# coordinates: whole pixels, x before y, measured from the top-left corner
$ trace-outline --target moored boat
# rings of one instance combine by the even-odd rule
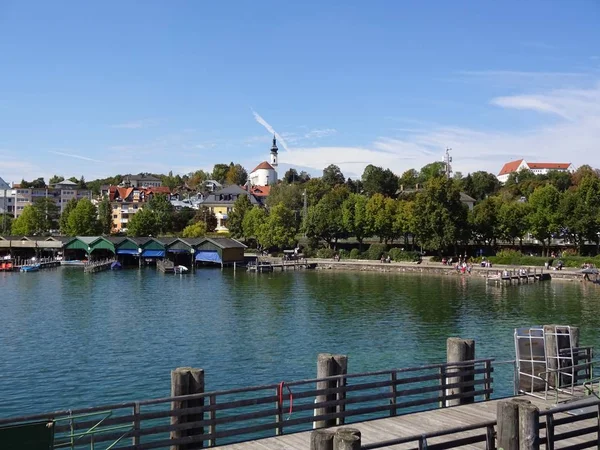
[[[32,272],[39,271],[40,267],[40,264],[34,264],[32,265],[26,265],[21,267],[20,270],[22,272]]]
[[[186,266],[180,265],[174,267],[174,273],[179,274],[187,273],[189,269]]]

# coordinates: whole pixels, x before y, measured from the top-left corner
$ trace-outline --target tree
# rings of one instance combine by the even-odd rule
[[[474,236],[477,241],[485,243],[487,245],[492,246],[500,235],[499,216],[500,202],[502,201],[497,197],[487,197],[475,206],[469,215],[469,219],[472,231]]]
[[[312,178],[302,185],[306,194],[308,206],[313,206],[317,204],[323,197],[326,193],[330,191],[330,187],[320,178]]]
[[[266,211],[263,207],[253,206],[245,215],[243,221],[243,233],[246,238],[253,237],[258,238],[260,231],[261,226],[263,225],[266,219]]]
[[[308,215],[305,222],[305,230],[308,237],[324,240],[330,249],[336,244],[338,240],[347,236],[348,234],[343,224],[342,217],[342,204],[349,195],[347,188],[343,185],[334,188],[324,195],[322,199],[315,205],[308,208]]]
[[[592,177],[599,178],[598,170],[594,170],[591,166],[587,165],[581,165],[572,175],[572,183],[574,186],[578,186],[584,178],[588,177]]]
[[[184,238],[196,238],[203,237],[206,233],[206,224],[200,221],[193,224],[189,225],[183,229],[182,236]]]
[[[79,183],[79,179],[78,179],[74,176],[71,177],[67,180],[70,181],[74,183]]]
[[[339,185],[344,184],[345,178],[339,167],[336,165],[332,164],[323,169],[322,181],[328,185],[328,186],[333,187]]]
[[[171,230],[172,225],[174,208],[165,194],[154,194],[148,203],[148,208],[154,212],[157,230],[161,235]]]
[[[30,183],[30,186],[31,188],[42,189],[46,187],[46,182],[45,184],[44,178],[41,177],[34,180]]]
[[[308,182],[311,178],[311,177],[307,172],[303,171],[301,171],[298,176],[299,176],[299,182],[302,184]]]
[[[201,221],[206,224],[207,232],[214,232],[217,226],[218,222],[215,214],[209,208],[205,206],[201,206],[196,213],[193,219],[193,222],[197,222]]]
[[[348,178],[345,184],[349,191],[349,192],[358,194],[364,192],[364,189],[362,181],[358,179],[357,180],[353,180],[350,178]]]
[[[342,225],[348,234],[355,237],[359,244],[359,250],[362,251],[362,246],[364,238],[371,235],[371,231],[368,220],[366,208],[367,202],[367,198],[362,195],[354,193],[350,193],[348,197],[342,204]]]
[[[228,215],[227,227],[229,231],[234,238],[240,238],[244,237],[243,221],[246,214],[252,207],[249,196],[245,195],[240,195],[236,200],[233,206],[233,210]]]
[[[69,213],[68,220],[68,226],[69,234],[73,236],[91,236],[96,235],[99,231],[98,212],[96,206],[92,204],[90,200],[86,198],[84,198],[78,201],[74,209]]]
[[[156,236],[159,230],[157,226],[155,212],[148,208],[145,208],[138,211],[128,222],[127,233],[130,236]]]
[[[366,193],[370,196],[378,193],[387,196],[394,196],[397,191],[399,186],[398,177],[389,170],[369,164],[365,169],[362,176],[363,187]]]
[[[414,169],[409,169],[403,173],[399,180],[399,185],[406,189],[407,188],[415,188],[419,180],[419,173]]]
[[[74,210],[78,202],[77,198],[71,198],[67,203],[64,208],[59,220],[59,228],[61,233],[65,235],[73,235],[70,231],[69,225],[68,221],[70,213]]]
[[[467,207],[461,203],[459,190],[452,180],[448,180],[443,177],[434,177],[427,182],[424,190],[416,195],[414,207],[412,229],[415,236],[424,248],[437,251],[441,255],[443,251],[451,246],[455,246],[457,241],[461,239],[463,231],[468,229],[467,224]]]
[[[529,198],[530,212],[528,217],[530,230],[531,234],[542,243],[542,249],[543,253],[547,253],[548,246],[553,235],[559,231],[560,224],[559,215],[559,211],[560,193],[553,185],[547,185],[536,188]]]
[[[384,194],[377,193],[370,197],[366,205],[366,211],[367,221],[369,225],[370,232],[374,235],[378,236],[381,242],[387,243],[391,238],[392,241],[395,237],[393,224],[396,213],[396,202],[392,199],[383,195]]]
[[[247,181],[248,175],[245,169],[239,164],[230,165],[230,166],[226,174],[226,183],[236,185],[244,185]]]
[[[0,230],[2,230],[2,234],[6,235],[10,234],[11,228],[12,228],[13,218],[12,214],[5,213],[1,213],[3,214],[0,214]]]
[[[281,204],[279,204],[271,208],[263,224],[258,227],[257,242],[264,248],[270,248],[275,247],[282,248],[294,246],[297,229],[293,211]]]
[[[40,230],[39,228],[40,222],[39,214],[36,208],[31,204],[25,206],[20,216],[15,219],[12,224],[11,234],[23,236],[39,234]]]
[[[112,231],[112,224],[113,226],[112,217],[112,207],[109,199],[105,197],[100,202],[98,205],[98,214],[99,232],[104,235],[109,235]]]
[[[299,182],[299,178],[298,173],[294,168],[289,168],[285,173],[283,177],[283,182],[287,184],[291,184],[297,182]]]
[[[77,189],[83,190],[87,189],[87,185],[85,181],[83,174],[80,179],[77,182]]]
[[[50,185],[54,185],[63,182],[65,178],[63,176],[53,175],[49,180],[48,184]]]
[[[168,175],[161,175],[160,177],[162,184],[172,190],[174,190],[178,187],[183,185],[184,184],[183,180],[179,174],[178,174],[174,176],[172,171],[169,171]],[[143,175],[145,174],[141,174],[139,175]]]
[[[228,171],[229,171],[230,165],[224,164],[215,164],[210,178],[222,184],[224,184],[225,183]]]
[[[564,192],[568,190],[572,185],[572,177],[570,173],[562,171],[554,170],[550,170],[547,175],[549,183],[556,187],[559,192]]]
[[[188,181],[189,186],[193,188],[198,188],[202,186],[204,182],[210,178],[210,174],[206,172],[203,170],[199,170],[191,174],[191,175]]]
[[[197,211],[189,207],[184,207],[179,210],[173,213],[172,226],[172,231],[176,233],[182,232],[188,225],[192,224]]]
[[[396,212],[393,225],[394,231],[394,235],[399,236],[404,236],[404,241],[405,245],[408,245],[408,238],[411,231],[411,227],[414,220],[413,218],[414,214],[414,201],[398,200],[396,207]]]
[[[465,192],[476,200],[482,200],[489,196],[494,195],[498,191],[501,186],[501,184],[495,175],[484,171],[477,171],[467,176],[463,181],[463,188]]]
[[[434,162],[426,165],[422,167],[419,173],[419,183],[425,183],[434,178],[444,176],[446,167],[444,162],[438,162]]]
[[[598,232],[600,228],[600,179],[594,176],[588,175],[580,181],[576,190],[568,190],[562,194],[559,207],[562,227],[561,232],[565,235],[578,246],[580,255],[583,252],[585,241],[590,241],[595,242],[598,247],[599,241]]]
[[[298,211],[302,209],[303,205],[303,186],[296,184],[281,184],[272,186],[269,195],[266,200],[266,204],[269,208],[281,203],[293,211]]]
[[[47,197],[41,197],[33,201],[33,206],[37,211],[37,215],[39,222],[38,229],[38,233],[45,233],[59,228],[60,207],[55,202],[53,198]]]
[[[516,201],[502,201],[498,213],[498,217],[499,237],[510,241],[514,244],[516,239],[519,239],[519,245],[522,246],[522,240],[528,229],[528,218],[529,208],[527,203]]]

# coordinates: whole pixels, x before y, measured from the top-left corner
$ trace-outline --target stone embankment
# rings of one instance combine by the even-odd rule
[[[401,262],[381,263],[380,261],[348,260],[335,261],[330,259],[324,259],[310,258],[309,261],[317,263],[317,269],[345,270],[364,271],[387,272],[420,273],[426,273],[442,275],[459,276],[469,276],[469,274],[463,274],[457,271],[455,267],[441,264],[442,263],[427,261],[425,258],[420,264],[405,262]],[[495,276],[505,270],[517,270],[522,268],[529,269],[530,273],[549,273],[553,279],[573,281],[583,281],[583,276],[578,269],[547,270],[542,267],[528,266],[519,266],[495,265],[490,268],[477,266],[473,265],[472,269],[471,276],[488,277]]]

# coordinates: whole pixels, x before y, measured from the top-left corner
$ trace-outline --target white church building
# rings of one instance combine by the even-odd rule
[[[270,163],[266,161],[261,162],[249,175],[249,181],[252,186],[268,186],[276,184],[278,179],[277,171],[278,161],[278,148],[276,142],[276,138],[274,135],[272,146],[270,152]]]

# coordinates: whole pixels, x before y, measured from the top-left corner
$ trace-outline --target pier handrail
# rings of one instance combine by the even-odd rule
[[[65,439],[79,430],[88,430],[93,427],[93,434],[77,435],[82,444],[106,442],[113,440],[132,439],[132,445],[118,448],[137,450],[143,437],[143,448],[160,448],[178,444],[177,439],[168,440],[168,433],[182,430],[195,431],[181,439],[181,443],[199,443],[205,441],[210,446],[217,445],[217,440],[223,439],[229,442],[241,442],[259,434],[264,437],[281,434],[285,431],[293,432],[310,430],[315,422],[332,421],[338,425],[367,418],[395,416],[401,411],[416,411],[438,406],[445,407],[447,402],[462,398],[489,399],[492,393],[493,359],[479,359],[456,363],[447,363],[298,380],[286,382],[138,401],[4,419],[0,419],[0,425],[20,423],[43,419],[54,420],[67,416],[114,411],[99,427],[94,420],[85,420],[69,425],[55,425],[56,435]],[[132,424],[131,430],[116,430],[114,426]],[[290,391],[282,396],[282,384]]]
[[[549,389],[553,389],[555,392],[555,399],[558,403],[558,395],[561,390],[560,377],[561,375],[570,376],[572,379],[571,384],[572,388],[577,382],[577,372],[587,368],[592,375],[594,366],[600,364],[600,359],[597,360],[587,361],[569,366],[552,368],[546,370],[538,373],[538,377],[545,384],[545,397],[547,398]],[[550,378],[554,375],[554,385],[550,385]],[[584,350],[586,347],[576,348],[573,350]],[[582,384],[585,388],[586,383],[585,380]],[[568,370],[572,372],[572,374],[567,374]]]

